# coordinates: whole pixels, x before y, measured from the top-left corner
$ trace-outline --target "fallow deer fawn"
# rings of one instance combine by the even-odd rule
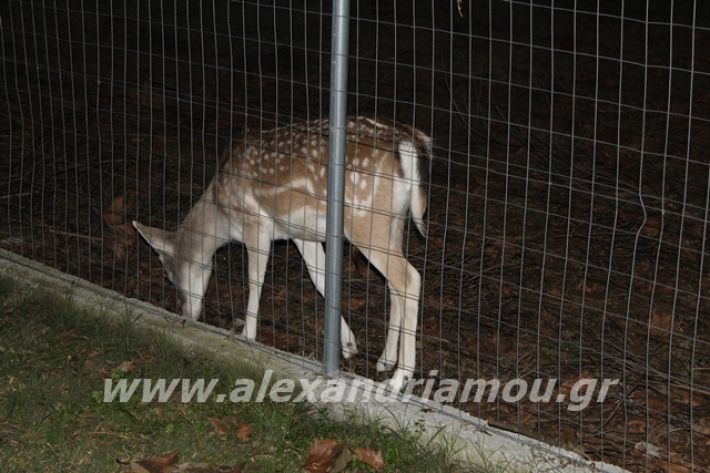
[[[248,252],[249,294],[243,336],[250,340],[256,337],[259,302],[272,240],[291,239],[302,255],[311,278],[320,294],[324,295],[324,272],[325,256],[322,243],[325,239],[328,162],[328,120],[316,120],[263,131],[228,149],[220,169],[201,198],[190,211],[176,231],[170,232],[133,222],[134,226],[158,253],[168,279],[178,288],[182,315],[196,320],[201,312],[204,294],[212,272],[213,255],[219,247],[233,240],[244,242]],[[385,348],[377,363],[378,371],[390,370],[397,363],[397,368],[388,382],[391,389],[400,390],[411,377],[415,364],[415,338],[421,281],[419,273],[403,256],[403,239],[409,210],[419,232],[425,237],[424,216],[427,198],[423,180],[431,152],[431,139],[421,131],[406,125],[358,115],[347,119],[344,232],[346,236],[386,279],[391,296],[391,308]],[[342,354],[346,358],[357,352],[355,337],[346,322],[341,320]]]

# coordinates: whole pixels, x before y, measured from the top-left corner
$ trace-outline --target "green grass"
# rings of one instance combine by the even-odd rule
[[[105,378],[218,378],[229,387],[238,378],[261,376],[254,369],[236,364],[228,366],[204,355],[188,358],[162,336],[137,330],[129,321],[113,323],[85,314],[67,299],[44,290],[28,289],[6,279],[0,279],[0,472],[125,472],[131,469],[124,462],[157,456],[172,451],[180,451],[180,462],[198,462],[239,467],[245,472],[302,472],[313,438],[334,438],[351,450],[360,447],[382,451],[386,471],[417,472],[437,472],[482,471],[477,468],[453,464],[447,451],[433,445],[420,447],[415,433],[393,431],[371,423],[334,422],[305,403],[182,403],[178,401],[143,403],[137,401],[105,403],[101,400]],[[253,430],[248,441],[239,440],[233,433],[218,434],[209,418],[234,418],[251,426]],[[373,471],[370,467],[354,458],[344,471]],[[125,373],[119,368],[123,362],[132,362],[133,369]]]

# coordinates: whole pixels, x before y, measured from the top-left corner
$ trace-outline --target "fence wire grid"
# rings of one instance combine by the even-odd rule
[[[404,255],[421,275],[414,377],[426,378],[433,369],[439,379],[558,379],[562,393],[580,378],[619,378],[606,401],[574,413],[558,403],[509,402],[455,403],[457,407],[491,423],[635,471],[704,471],[710,467],[710,275],[707,254],[710,184],[710,3],[694,0],[387,1],[352,1],[350,18],[348,112],[420,130],[434,141],[427,179],[426,240],[418,235],[410,219],[404,231]],[[0,5],[2,81],[0,132],[0,246],[89,281],[178,312],[180,294],[164,276],[159,256],[136,234],[132,220],[169,230],[177,227],[211,182],[225,152],[274,128],[327,118],[329,101],[331,4],[325,0],[112,2],[10,0]],[[261,296],[257,340],[269,346],[321,360],[324,304],[294,243],[273,241]],[[385,343],[390,298],[384,280],[355,247],[345,244],[343,314],[359,346],[359,354],[342,362],[341,369],[384,381],[390,374],[377,372],[376,363]],[[246,247],[234,242],[217,251],[200,319],[217,326],[241,331],[250,292]],[[327,131],[312,132],[327,142]]]

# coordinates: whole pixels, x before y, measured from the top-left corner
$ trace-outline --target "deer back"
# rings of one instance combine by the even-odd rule
[[[246,222],[268,218],[276,224],[277,236],[283,238],[291,237],[322,241],[325,236],[325,225],[329,155],[328,148],[329,120],[315,120],[248,134],[246,139],[231,149],[214,184],[215,198],[226,213],[241,214]],[[400,145],[406,141],[416,147],[428,147],[428,137],[419,131],[405,125],[360,116],[348,118],[346,131],[345,182],[346,227],[355,225],[357,220],[363,225],[373,214],[401,218],[406,216],[409,200],[407,188],[412,183],[407,181],[400,158]]]

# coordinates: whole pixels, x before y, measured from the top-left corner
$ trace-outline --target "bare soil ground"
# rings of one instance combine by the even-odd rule
[[[581,377],[620,378],[608,401],[575,413],[558,404],[472,403],[458,406],[493,423],[638,471],[698,471],[710,465],[710,277],[707,263],[710,90],[710,26],[706,6],[698,5],[694,19],[692,2],[675,2],[673,13],[660,5],[650,12],[628,5],[622,27],[618,2],[585,5],[532,8],[503,2],[465,4],[461,17],[453,1],[416,6],[398,1],[386,7],[353,7],[349,110],[377,114],[417,125],[435,138],[426,242],[410,231],[406,252],[425,277],[418,344],[419,376],[436,369],[440,378],[559,378],[563,392]],[[174,310],[177,299],[156,258],[128,225],[132,219],[170,228],[176,226],[214,174],[220,153],[246,131],[327,114],[329,19],[315,2],[154,5],[132,2],[83,12],[79,2],[36,7],[14,0],[2,8],[3,94],[8,111],[0,114],[0,176],[0,245],[102,285]],[[292,352],[321,357],[323,306],[294,247],[275,242],[261,305],[260,341]],[[346,261],[345,308],[363,353],[342,367],[370,377],[384,342],[387,299],[381,277],[355,255]],[[204,317],[216,325],[231,327],[245,312],[246,261],[243,248],[235,243],[218,252]]]

